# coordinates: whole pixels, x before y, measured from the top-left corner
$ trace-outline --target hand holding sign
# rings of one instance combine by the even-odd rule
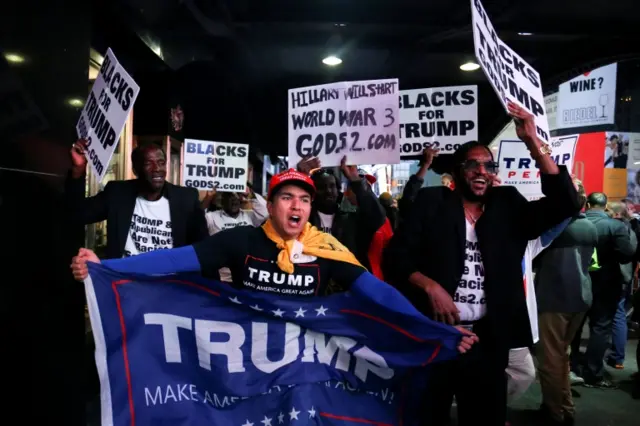
[[[526,143],[534,142],[537,138],[535,120],[533,115],[529,113],[521,107],[509,101],[507,105],[509,114],[514,118],[517,136]]]
[[[421,163],[428,169],[431,165],[433,161],[434,158],[438,156],[440,150],[438,148],[434,148],[428,147],[430,148],[426,148],[423,152],[423,158]]]
[[[311,174],[312,171],[321,168],[321,163],[319,157],[313,157],[307,156],[302,158],[297,165],[297,170],[303,173],[307,174]]]
[[[85,151],[87,144],[86,140],[78,139],[72,146],[70,153],[72,164],[72,174],[73,178],[77,179],[83,176],[86,170],[87,163],[88,161],[85,155]]]
[[[350,182],[354,182],[360,180],[360,177],[357,166],[351,165],[347,165],[347,158],[348,157],[344,156],[341,161],[341,170],[344,175]]]

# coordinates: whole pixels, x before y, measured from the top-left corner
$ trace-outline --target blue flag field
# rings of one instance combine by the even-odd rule
[[[426,379],[428,364],[456,357],[460,334],[456,329],[430,320],[418,312],[394,289],[366,272],[353,284],[350,292],[315,298],[285,298],[263,293],[235,290],[226,284],[207,280],[195,275],[145,276],[119,273],[97,264],[89,264],[90,277],[84,282],[96,347],[96,361],[101,383],[102,426],[179,426],[378,425],[412,425],[412,407],[409,396],[416,397],[415,387]]]

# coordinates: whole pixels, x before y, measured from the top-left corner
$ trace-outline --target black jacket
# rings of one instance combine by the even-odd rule
[[[382,206],[373,192],[367,189],[361,180],[360,182],[351,182],[351,188],[355,195],[358,203],[358,207],[356,212],[351,212],[337,211],[334,217],[331,234],[350,250],[364,267],[369,269],[368,252],[373,237],[375,233],[386,221],[386,214]],[[310,215],[309,222],[314,226],[321,229],[321,221],[317,211],[314,207]]]
[[[621,295],[624,279],[621,266],[634,260],[636,247],[632,242],[630,234],[631,230],[621,221],[609,217],[604,211],[592,209],[586,212],[586,217],[595,225],[598,235],[597,255],[600,269],[591,273],[594,297],[606,294],[617,301]]]
[[[90,224],[107,220],[107,241],[106,258],[119,258],[123,256],[125,246],[138,193],[138,184],[137,180],[115,181],[109,182],[101,192],[91,198],[85,198],[85,192],[84,179],[74,179],[69,175],[65,183],[65,196],[71,220],[85,224]],[[172,236],[174,248],[189,245],[208,237],[208,232],[205,217],[199,201],[197,189],[176,186],[166,181],[163,194],[169,202],[172,225]]]
[[[540,254],[535,260],[537,271],[535,278],[535,283],[538,312],[573,313],[587,312],[592,302],[592,285],[589,270],[593,253],[598,241],[596,227],[582,213],[573,218],[563,232],[555,238],[551,245]]]
[[[559,175],[542,175],[542,191],[547,197],[529,203],[514,187],[507,186],[492,188],[489,192],[484,212],[475,226],[484,268],[484,287],[487,303],[487,319],[492,326],[497,346],[513,348],[529,346],[533,343],[524,290],[522,262],[528,242],[567,218],[575,215],[580,209],[575,189],[566,168],[562,167]],[[417,197],[407,220],[403,222],[391,242],[385,254],[385,278],[404,292],[416,307],[429,316],[431,312],[426,293],[408,282],[409,275],[419,272],[439,283],[451,296],[455,295],[465,264],[465,247],[466,227],[462,199],[458,192],[443,186],[423,188]]]

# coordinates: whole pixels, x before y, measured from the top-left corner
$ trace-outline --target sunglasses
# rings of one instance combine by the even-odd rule
[[[499,169],[499,164],[494,161],[486,161],[468,160],[464,162],[463,161],[462,166],[465,171],[478,171],[482,165],[487,173],[493,174],[497,174]]]

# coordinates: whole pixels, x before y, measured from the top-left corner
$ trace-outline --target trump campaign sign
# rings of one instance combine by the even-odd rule
[[[525,143],[520,140],[501,140],[499,147],[498,162],[500,166],[499,174],[502,184],[515,186],[521,194],[529,200],[539,199],[543,196],[541,188],[540,171],[537,163],[533,160]],[[552,139],[550,144],[552,148],[552,152],[551,156],[557,164],[566,166],[569,171],[573,170],[573,165],[578,135],[572,135]]]
[[[320,298],[279,297],[271,294],[235,290],[229,285],[190,275],[156,276],[123,275],[97,264],[89,264],[90,277],[84,282],[96,347],[96,361],[101,383],[102,425],[127,426],[165,424],[174,426],[213,425],[261,426],[292,425],[331,425],[358,424],[389,425],[412,424],[408,396],[415,396],[416,376],[424,382],[428,364],[455,357],[461,334],[452,327],[431,321],[418,312],[394,289],[365,271],[348,292]]]

